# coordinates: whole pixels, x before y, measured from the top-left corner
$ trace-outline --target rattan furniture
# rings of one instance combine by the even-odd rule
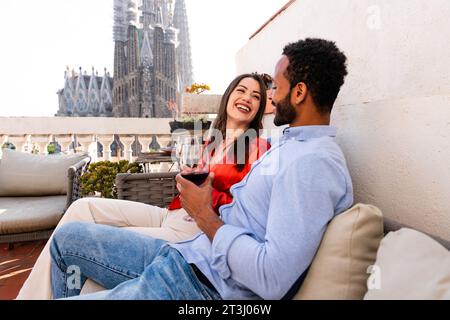
[[[87,157],[82,160],[68,169],[68,186],[66,198],[66,203],[64,213],[67,209],[73,202],[81,197],[81,193],[80,178],[82,174],[86,171],[89,164],[91,160],[90,157]],[[31,232],[11,234],[0,234],[0,243],[8,243],[11,250],[14,243],[18,242],[22,242],[40,240],[45,240],[49,238],[54,230],[54,228],[47,230],[40,230]],[[17,201],[19,201],[21,197],[17,197]]]
[[[119,199],[133,201],[161,207],[167,207],[178,193],[176,186],[175,178],[178,172],[167,172],[163,173],[147,173],[125,174],[118,174],[116,178],[116,185]]]

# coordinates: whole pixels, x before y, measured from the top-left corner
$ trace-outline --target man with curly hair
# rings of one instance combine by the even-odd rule
[[[197,299],[291,299],[299,289],[316,252],[329,222],[353,204],[352,184],[343,153],[334,140],[337,131],[329,125],[331,112],[347,72],[346,57],[333,42],[320,39],[306,39],[287,45],[275,69],[273,95],[276,125],[289,125],[283,135],[261,159],[255,163],[245,179],[232,187],[233,203],[221,207],[219,217],[211,207],[212,175],[199,187],[178,175],[177,182],[183,207],[195,220],[202,232],[190,241],[173,244],[105,226],[76,223],[65,225],[55,233],[51,248],[53,292],[57,298],[79,294],[79,290],[69,286],[67,271],[77,266],[84,280],[89,277],[106,287],[107,291],[86,295],[81,299],[174,299],[188,300]]]

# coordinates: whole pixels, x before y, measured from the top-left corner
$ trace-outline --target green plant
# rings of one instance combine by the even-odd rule
[[[207,120],[206,116],[202,115],[195,116],[190,114],[185,115],[187,116],[182,117],[181,122],[186,123],[190,123],[199,122],[206,123],[207,121]]]
[[[108,161],[104,161],[91,164],[86,172],[81,177],[81,185],[82,197],[96,194],[96,192],[100,193],[102,198],[117,199],[117,189],[115,185],[115,180],[118,173],[142,173],[142,167],[138,164],[130,162],[126,160],[123,160],[117,163]]]
[[[53,144],[49,144],[47,147],[47,150],[48,154],[55,154],[56,152],[56,145],[52,143]]]

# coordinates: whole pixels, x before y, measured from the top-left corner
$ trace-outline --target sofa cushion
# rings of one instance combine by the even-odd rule
[[[36,155],[24,153],[7,149],[3,149],[3,157],[0,164],[0,197],[12,197],[16,196],[25,197],[55,195],[67,194],[68,176],[68,168],[86,158],[86,154],[62,155]]]
[[[66,196],[50,196],[46,197],[0,197],[0,234],[12,234],[48,230],[54,228],[60,220],[65,210],[66,204]]]
[[[80,295],[85,295],[102,291],[107,290],[99,284],[92,280],[88,278],[84,284],[80,293]]]
[[[381,211],[374,206],[359,204],[334,218],[330,223],[325,233],[320,246],[306,277],[298,293],[293,299],[297,300],[361,300],[367,291],[368,267],[374,264],[378,247],[383,235],[383,219]]]
[[[373,279],[373,283],[374,287],[369,290],[363,299],[370,300],[437,300],[439,299],[450,300],[450,251],[428,236],[415,230],[405,228],[395,232],[391,232],[382,240],[377,256],[376,265],[378,279]]]

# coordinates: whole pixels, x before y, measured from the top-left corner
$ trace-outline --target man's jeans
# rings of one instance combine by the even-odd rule
[[[199,281],[194,271],[177,250],[169,246],[167,242],[122,229],[96,224],[75,222],[65,225],[58,229],[55,234],[50,248],[52,259],[51,275],[53,295],[54,299],[78,296],[86,279],[90,278],[109,290],[101,292],[80,296],[79,299],[104,299],[137,300],[141,299],[156,300],[217,300],[221,299],[219,294]]]

